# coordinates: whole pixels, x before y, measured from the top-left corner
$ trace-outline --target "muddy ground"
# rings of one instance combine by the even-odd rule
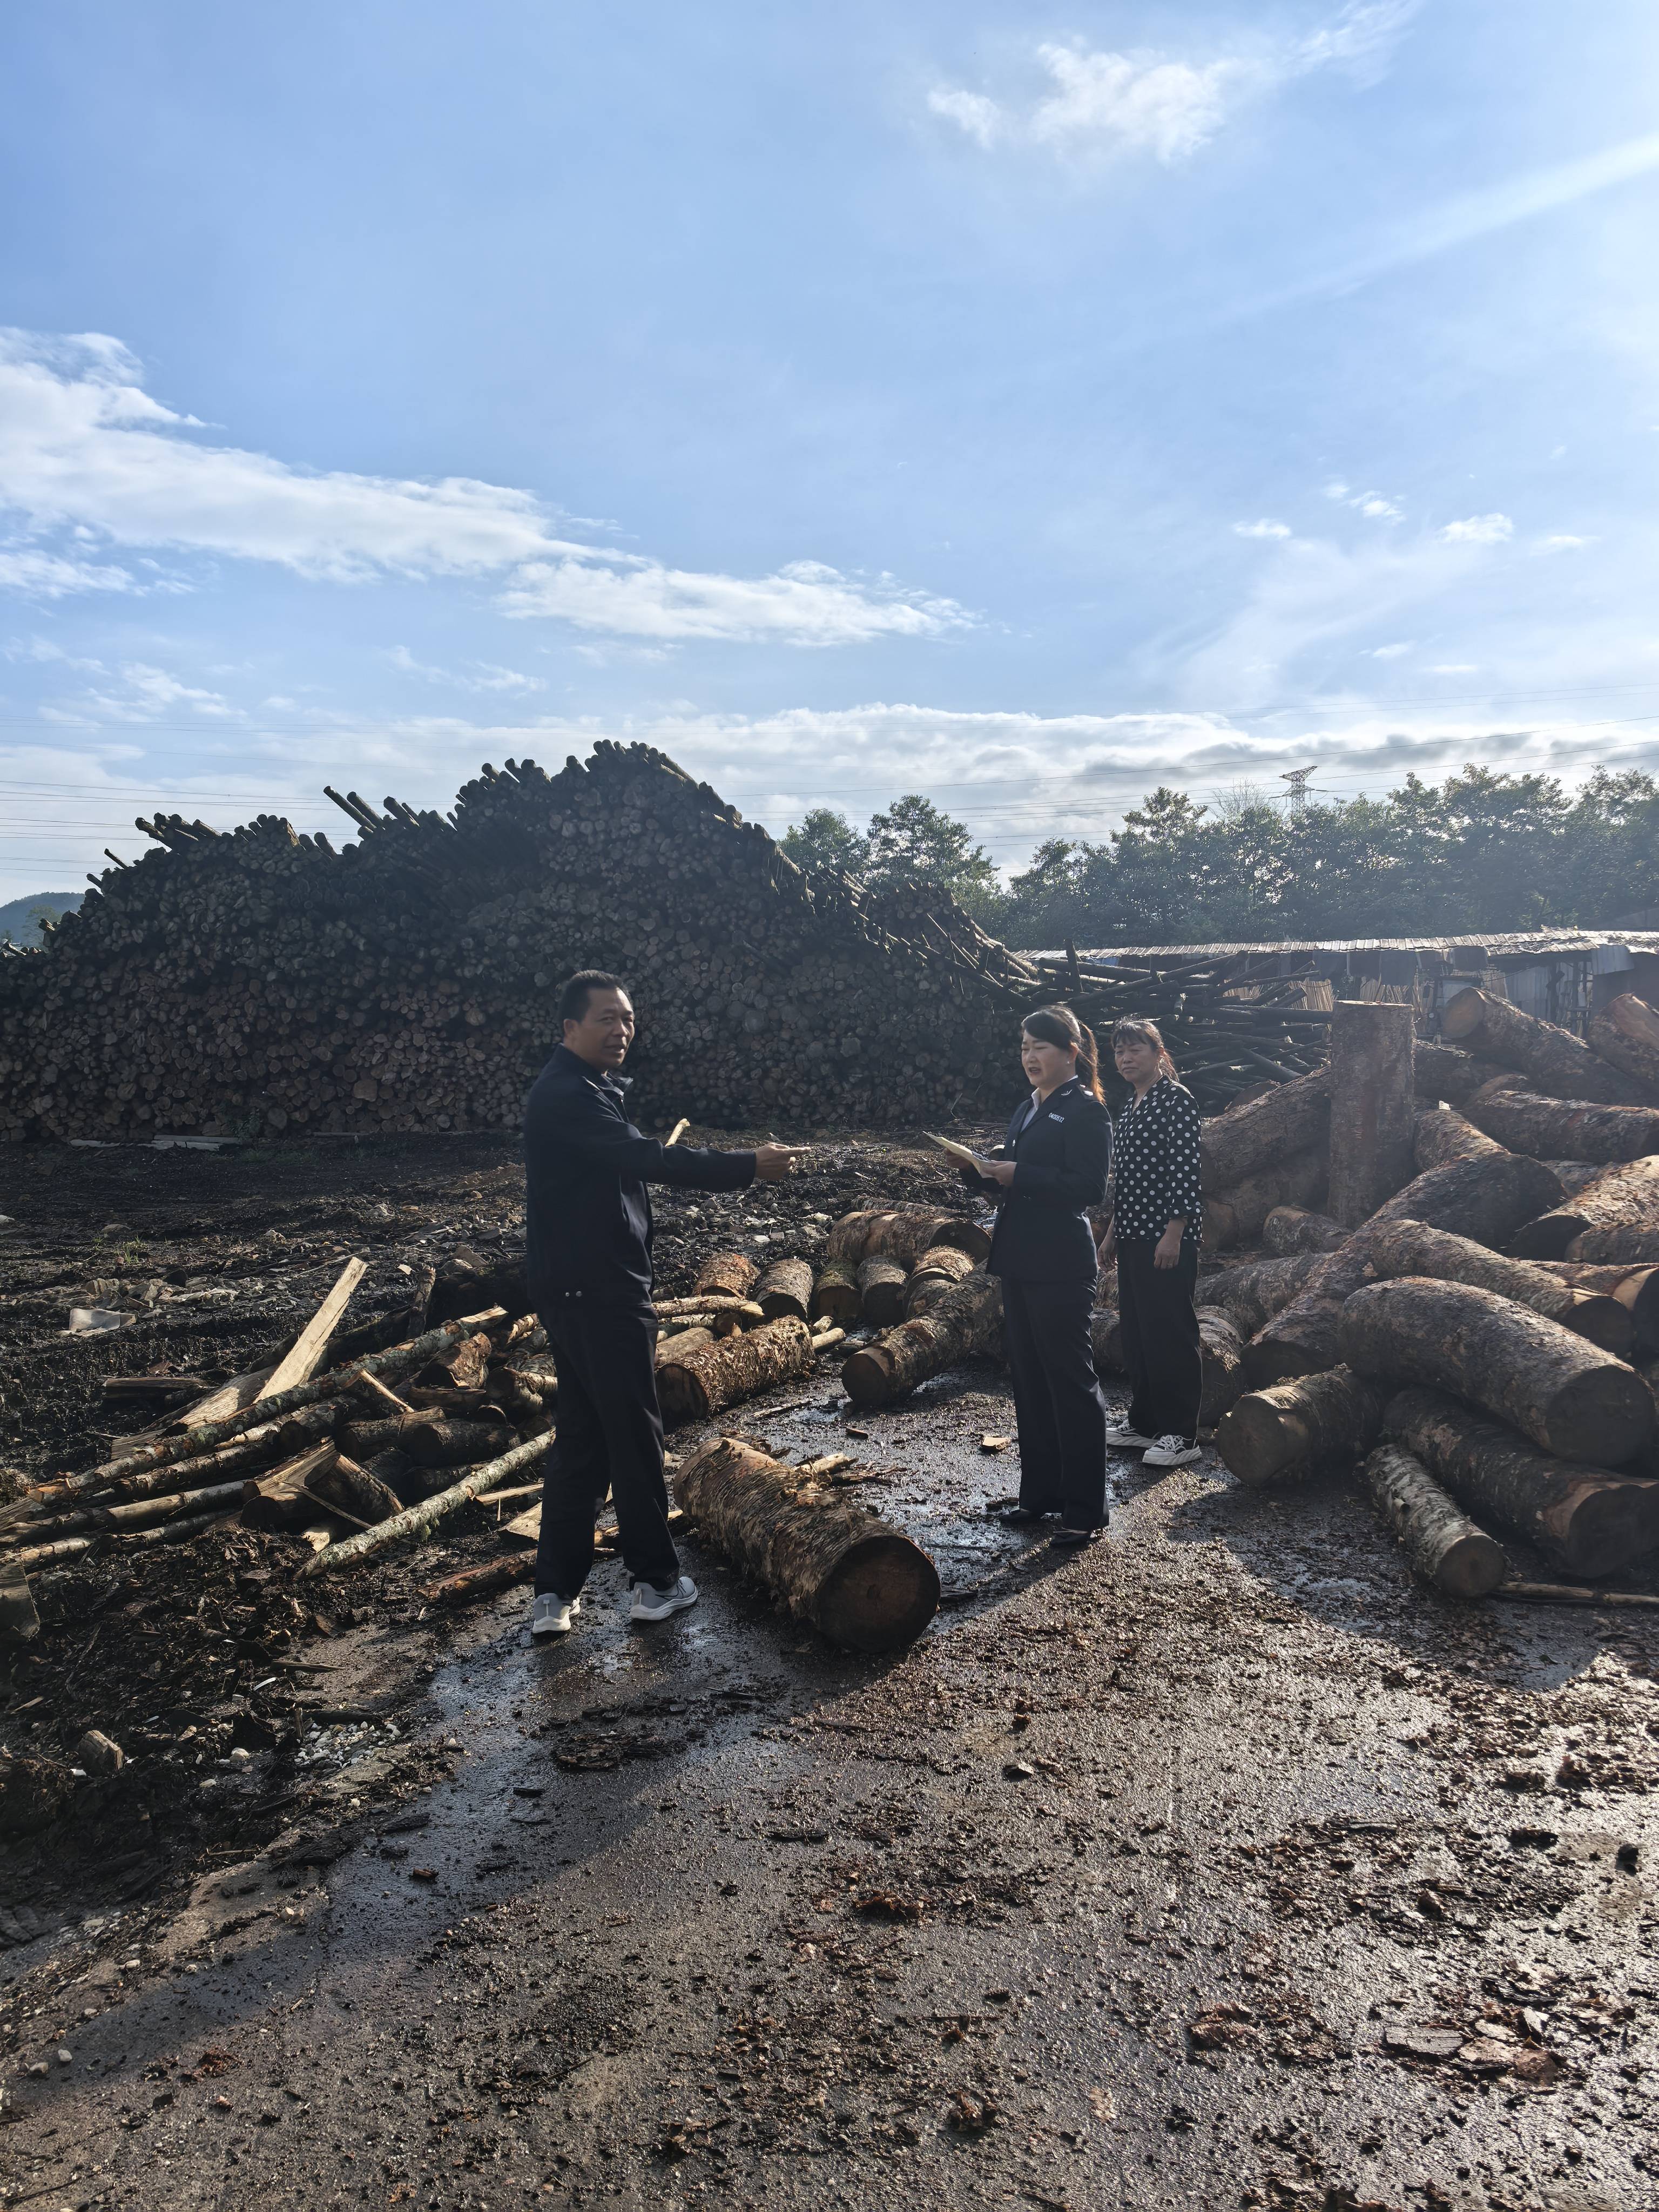
[[[1392,1542],[1344,1483],[1274,1498],[1242,1492],[1212,1460],[1162,1478],[1120,1463],[1109,1540],[1063,1561],[983,1517],[1018,1472],[979,1441],[1013,1425],[1001,1373],[964,1368],[893,1412],[853,1421],[823,1375],[744,1410],[741,1426],[796,1454],[852,1444],[887,1478],[870,1493],[936,1554],[950,1601],[913,1651],[878,1663],[834,1653],[688,1542],[702,1603],[658,1628],[629,1629],[621,1567],[601,1565],[568,1643],[532,1652],[522,1589],[452,1617],[418,1599],[432,1573],[500,1550],[487,1508],[446,1525],[437,1542],[303,1603],[291,1596],[292,1546],[231,1529],[42,1578],[40,1638],[5,1655],[0,1741],[62,1759],[89,1726],[122,1741],[131,1762],[0,1869],[0,2162],[6,2202],[61,2205],[805,2205],[1492,2208],[1492,2212],[1659,2207],[1653,2126],[1655,1630],[1632,1613],[1446,1604],[1413,1586]],[[157,1364],[233,1368],[294,1328],[352,1249],[372,1257],[362,1310],[397,1304],[401,1267],[518,1243],[520,1170],[508,1142],[458,1139],[185,1152],[22,1149],[0,1158],[0,1462],[25,1475],[94,1462],[102,1375]],[[946,1188],[903,1146],[827,1139],[803,1184],[734,1199],[665,1194],[659,1209],[665,1287],[726,1231],[796,1245],[848,1203]],[[60,1334],[70,1304],[137,1302],[149,1284],[145,1320],[93,1345]]]

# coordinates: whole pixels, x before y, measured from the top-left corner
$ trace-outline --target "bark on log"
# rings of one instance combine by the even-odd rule
[[[1582,1262],[1610,1263],[1617,1261],[1632,1266],[1645,1263],[1659,1263],[1659,1227],[1630,1224],[1617,1224],[1585,1231],[1574,1237],[1567,1248],[1572,1258]]]
[[[1121,1318],[1118,1309],[1109,1306],[1097,1306],[1092,1311],[1091,1320],[1093,1361],[1097,1374],[1116,1376],[1126,1372],[1121,1336]]]
[[[1249,1103],[1201,1123],[1200,1132],[1201,1175],[1206,1189],[1223,1191],[1291,1153],[1323,1146],[1328,1134],[1329,1115],[1326,1071],[1322,1067],[1282,1085]]]
[[[864,1319],[873,1327],[883,1328],[896,1325],[904,1316],[904,1288],[908,1271],[899,1261],[875,1255],[860,1261],[858,1271],[858,1283]]]
[[[835,1223],[827,1234],[824,1250],[826,1259],[845,1261],[855,1267],[863,1255],[865,1240],[872,1225],[883,1214],[881,1208],[860,1208],[854,1211]]]
[[[1417,1456],[1396,1443],[1383,1443],[1369,1454],[1363,1469],[1364,1478],[1382,1516],[1401,1540],[1417,1576],[1445,1595],[1473,1599],[1488,1595],[1506,1576],[1509,1565],[1500,1546],[1460,1510]]]
[[[1531,1543],[1568,1572],[1595,1577],[1610,1574],[1659,1547],[1659,1483],[1586,1465],[1564,1462],[1437,1390],[1415,1387],[1390,1396],[1382,1413],[1385,1431],[1414,1453],[1465,1506]]]
[[[974,1272],[975,1264],[969,1255],[957,1246],[933,1244],[924,1252],[907,1279],[903,1294],[903,1317],[908,1318],[929,1303],[937,1288],[953,1286]]]
[[[1329,1253],[1346,1240],[1348,1231],[1325,1213],[1283,1204],[1273,1209],[1263,1222],[1261,1233],[1263,1247],[1269,1255],[1279,1257]]]
[[[1225,1312],[1245,1340],[1255,1335],[1271,1317],[1285,1308],[1309,1286],[1316,1276],[1322,1255],[1306,1252],[1234,1267],[1198,1279],[1194,1301],[1200,1310],[1211,1307]]]
[[[862,1258],[883,1257],[896,1261],[907,1273],[927,1250],[936,1244],[957,1246],[975,1260],[982,1261],[989,1253],[990,1236],[976,1223],[927,1209],[898,1209],[881,1215],[870,1229],[864,1245]]]
[[[1278,1482],[1300,1481],[1332,1467],[1352,1465],[1370,1449],[1381,1431],[1382,1394],[1344,1365],[1242,1395],[1216,1430],[1215,1449],[1224,1462],[1244,1486],[1256,1489]]]
[[[360,1526],[374,1526],[401,1510],[401,1501],[389,1486],[353,1460],[338,1455],[321,1463],[306,1477],[306,1489],[318,1504]]]
[[[842,1384],[859,1409],[889,1403],[964,1357],[1000,1350],[1002,1303],[1000,1279],[977,1271],[963,1283],[937,1294],[927,1310],[850,1355],[842,1368]]]
[[[1644,1094],[1644,1103],[1659,1104],[1659,1014],[1648,1002],[1631,993],[1614,998],[1589,1024],[1589,1042],[1597,1055],[1634,1081]]]
[[[1217,1212],[1218,1231],[1212,1249],[1224,1249],[1228,1243],[1254,1243],[1261,1235],[1269,1214],[1280,1206],[1316,1209],[1325,1202],[1330,1164],[1323,1148],[1310,1148],[1261,1168],[1212,1198],[1207,1194],[1204,1200],[1206,1218]],[[1218,1214],[1225,1207],[1224,1223]]]
[[[819,1270],[814,1287],[809,1319],[812,1321],[827,1320],[842,1328],[854,1326],[861,1314],[861,1300],[858,1286],[856,1261],[844,1259],[828,1259]]]
[[[1446,1045],[1418,1040],[1414,1054],[1414,1080],[1419,1098],[1457,1107],[1483,1085],[1503,1072],[1496,1061],[1482,1059]]]
[[[519,1443],[496,1459],[471,1468],[456,1483],[375,1526],[331,1546],[300,1567],[297,1579],[305,1580],[350,1570],[368,1558],[374,1557],[406,1536],[422,1533],[452,1511],[542,1459],[555,1442],[550,1431]]]
[[[1417,1278],[1376,1282],[1349,1298],[1340,1317],[1339,1340],[1343,1360],[1364,1376],[1448,1390],[1505,1421],[1554,1456],[1606,1467],[1622,1466],[1650,1443],[1656,1418],[1653,1395],[1631,1368],[1528,1308],[1474,1285]]]
[[[703,1327],[691,1327],[659,1338],[655,1349],[655,1364],[659,1369],[665,1360],[702,1350],[717,1341],[713,1330]]]
[[[537,1553],[533,1549],[522,1549],[418,1587],[417,1594],[425,1605],[448,1605],[467,1602],[497,1593],[534,1577]]]
[[[1419,1174],[1459,1159],[1495,1155],[1507,1149],[1475,1127],[1454,1108],[1437,1108],[1418,1115],[1413,1133],[1413,1158]]]
[[[420,1467],[440,1468],[466,1465],[502,1450],[512,1441],[513,1432],[503,1426],[447,1418],[441,1413],[420,1413],[383,1421],[348,1424],[339,1431],[340,1443],[349,1456],[361,1463],[387,1447],[398,1447]]]
[[[1334,1218],[1352,1229],[1365,1219],[1410,1179],[1416,1106],[1413,1082],[1414,1010],[1397,1002],[1339,1000],[1334,1006],[1329,1036],[1328,1084],[1330,1108],[1328,1208]]]
[[[316,1512],[306,1486],[310,1474],[331,1464],[337,1455],[337,1447],[330,1440],[298,1455],[263,1474],[248,1478],[243,1481],[241,1518],[249,1528],[272,1530],[297,1529]]]
[[[1659,1233],[1659,1156],[1649,1154],[1604,1169],[1570,1198],[1518,1228],[1512,1243],[1517,1253],[1532,1259],[1601,1257],[1609,1260],[1641,1256],[1625,1249],[1592,1254],[1577,1248],[1589,1232],[1629,1230]]]
[[[658,1390],[665,1419],[673,1424],[706,1418],[779,1382],[809,1371],[813,1355],[813,1339],[805,1323],[786,1317],[663,1364],[657,1370]]]
[[[866,1654],[890,1650],[913,1642],[937,1613],[939,1578],[932,1559],[902,1532],[795,1474],[789,1468],[736,1438],[721,1437],[703,1447],[677,1472],[673,1484],[677,1502],[697,1524],[699,1534],[837,1646]]]
[[[108,1506],[91,1505],[73,1510],[12,1534],[26,1534],[32,1543],[55,1541],[73,1535],[92,1536],[100,1533],[121,1534],[137,1528],[174,1523],[206,1514],[216,1516],[240,1507],[245,1486],[238,1480],[155,1498]]]
[[[773,1261],[761,1275],[753,1296],[766,1321],[792,1316],[805,1322],[810,1319],[814,1285],[811,1262],[801,1257],[789,1257]]]
[[[755,1261],[747,1255],[735,1250],[712,1255],[701,1264],[694,1279],[693,1292],[713,1292],[741,1300],[749,1299],[759,1273]]]
[[[1634,1345],[1634,1328],[1631,1312],[1614,1297],[1563,1281],[1537,1263],[1497,1254],[1469,1240],[1413,1220],[1382,1224],[1370,1237],[1370,1260],[1377,1278],[1428,1277],[1471,1285],[1524,1305],[1621,1360],[1629,1361]]]
[[[1629,1105],[1584,1103],[1493,1085],[1474,1096],[1465,1108],[1468,1119],[1512,1152],[1542,1161],[1554,1158],[1609,1164],[1629,1161],[1659,1152],[1659,1109]]]
[[[1199,1418],[1200,1429],[1212,1429],[1237,1401],[1246,1388],[1243,1337],[1228,1316],[1218,1309],[1206,1309],[1198,1313],[1201,1358],[1202,1389]]]
[[[1445,1040],[1526,1075],[1537,1091],[1561,1098],[1635,1107],[1646,1103],[1642,1085],[1599,1056],[1583,1039],[1553,1024],[1537,1020],[1514,1006],[1472,988],[1456,994],[1442,1011],[1441,1034]]]

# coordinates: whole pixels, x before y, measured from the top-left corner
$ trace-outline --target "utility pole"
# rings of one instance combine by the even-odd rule
[[[1304,814],[1308,803],[1307,781],[1316,770],[1318,763],[1296,770],[1282,772],[1280,779],[1289,785],[1288,810],[1293,818]]]

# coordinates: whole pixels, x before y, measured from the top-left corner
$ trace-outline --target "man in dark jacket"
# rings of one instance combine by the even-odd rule
[[[617,976],[589,969],[570,978],[560,1000],[563,1039],[530,1092],[525,1121],[528,1285],[554,1351],[558,1372],[557,1443],[546,1468],[532,1622],[534,1638],[568,1633],[593,1559],[595,1521],[609,1489],[616,1505],[623,1557],[634,1583],[631,1619],[656,1621],[696,1601],[696,1587],[683,1572],[668,1529],[661,1420],[655,1385],[649,1182],[720,1191],[782,1179],[799,1155],[775,1143],[733,1152],[665,1146],[645,1136],[628,1121],[620,1069],[635,1032],[630,995]]]

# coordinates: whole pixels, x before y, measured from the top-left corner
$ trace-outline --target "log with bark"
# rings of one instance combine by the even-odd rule
[[[1416,1387],[1390,1395],[1382,1412],[1385,1431],[1418,1456],[1455,1498],[1474,1512],[1527,1540],[1569,1572],[1593,1576],[1610,1574],[1659,1547],[1659,1482],[1617,1474],[1609,1468],[1565,1462],[1438,1390]]]
[[[699,1266],[693,1280],[693,1296],[700,1292],[718,1294],[742,1301],[749,1299],[755,1285],[759,1270],[752,1256],[738,1251],[722,1251],[710,1255]]]
[[[814,1284],[811,1263],[805,1258],[792,1256],[772,1261],[763,1273],[754,1290],[754,1299],[768,1321],[791,1316],[805,1322],[811,1319]]]
[[[1356,1292],[1343,1306],[1338,1335],[1341,1358],[1358,1372],[1376,1379],[1447,1390],[1495,1415],[1557,1457],[1607,1467],[1620,1467],[1650,1445],[1656,1419],[1653,1395],[1630,1367],[1528,1308],[1469,1284],[1404,1277],[1376,1283]]]
[[[1542,1161],[1555,1158],[1606,1164],[1631,1161],[1659,1151],[1659,1109],[1632,1105],[1584,1103],[1492,1085],[1471,1097],[1464,1109],[1470,1121],[1510,1151]]]
[[[708,1327],[694,1327],[676,1329],[673,1334],[659,1337],[655,1348],[655,1364],[659,1368],[668,1359],[701,1350],[717,1342],[714,1333]]]
[[[1659,1226],[1623,1223],[1585,1230],[1572,1237],[1568,1249],[1574,1257],[1585,1263],[1609,1263],[1617,1261],[1634,1266],[1644,1263],[1659,1263]]]
[[[337,1455],[322,1462],[307,1476],[305,1487],[318,1504],[360,1527],[370,1527],[387,1519],[401,1510],[401,1501],[390,1486],[347,1456]]]
[[[1477,1286],[1528,1307],[1620,1359],[1628,1361],[1633,1348],[1635,1334],[1631,1311],[1613,1297],[1564,1281],[1535,1262],[1497,1254],[1472,1241],[1413,1220],[1379,1224],[1369,1239],[1370,1261],[1377,1278],[1428,1277]]]
[[[805,1324],[792,1317],[786,1317],[660,1364],[657,1370],[658,1389],[665,1420],[676,1424],[705,1418],[809,1370],[814,1356],[812,1334]]]
[[[519,1443],[497,1458],[471,1468],[456,1483],[372,1527],[328,1547],[301,1565],[297,1575],[301,1581],[348,1571],[406,1537],[422,1534],[448,1515],[486,1491],[501,1486],[513,1476],[542,1461],[555,1441],[550,1432]]]
[[[1325,1201],[1329,1174],[1328,1157],[1322,1147],[1299,1152],[1257,1170],[1230,1187],[1203,1199],[1206,1249],[1225,1249],[1227,1244],[1254,1243],[1261,1236],[1268,1216],[1278,1207],[1316,1208]]]
[[[1626,1230],[1659,1231],[1659,1157],[1648,1154],[1601,1170],[1574,1194],[1517,1229],[1513,1242],[1516,1252],[1528,1258],[1638,1258],[1641,1255],[1626,1249],[1587,1253],[1577,1248],[1589,1232]]]
[[[1329,1034],[1329,1212],[1344,1226],[1356,1227],[1408,1181],[1413,1172],[1413,1142],[1417,1111],[1413,1084],[1414,1010],[1397,1002],[1340,1000],[1334,1005]]]
[[[1509,1567],[1500,1546],[1458,1508],[1417,1456],[1395,1442],[1376,1445],[1365,1460],[1362,1475],[1382,1518],[1401,1541],[1414,1572],[1429,1585],[1448,1596],[1471,1598],[1486,1595],[1504,1579]]]
[[[854,1352],[842,1365],[842,1384],[860,1410],[890,1402],[970,1354],[997,1354],[1001,1345],[1002,1305],[1000,1279],[977,1271],[959,1285],[938,1291],[926,1311]]]
[[[330,1465],[337,1455],[337,1446],[330,1439],[288,1460],[262,1474],[247,1477],[242,1484],[242,1520],[250,1528],[276,1530],[295,1530],[316,1516],[307,1485],[311,1474]]]
[[[1614,1298],[1632,1317],[1634,1356],[1638,1359],[1650,1358],[1659,1352],[1659,1265],[1600,1264],[1579,1261],[1545,1261],[1533,1262],[1567,1285]]]
[[[1535,1091],[1560,1098],[1636,1107],[1646,1103],[1643,1085],[1604,1060],[1583,1040],[1568,1030],[1538,1019],[1476,988],[1455,994],[1441,1012],[1441,1036],[1445,1041],[1526,1075]]]
[[[937,1289],[958,1284],[975,1270],[975,1261],[960,1247],[934,1244],[923,1253],[906,1281],[903,1294],[903,1317],[908,1318],[930,1303]]]
[[[1496,1061],[1478,1057],[1449,1046],[1419,1039],[1414,1049],[1414,1081],[1419,1100],[1458,1107],[1480,1086],[1504,1072]]]
[[[812,1321],[826,1320],[844,1328],[856,1324],[861,1313],[861,1301],[858,1287],[856,1262],[847,1259],[832,1259],[823,1261],[815,1281],[809,1318]]]
[[[800,1618],[842,1648],[865,1653],[884,1652],[912,1643],[937,1613],[940,1592],[938,1571],[928,1555],[896,1528],[738,1438],[720,1437],[689,1458],[673,1477],[676,1501],[696,1526],[701,1540],[719,1550]]]
[[[533,1549],[521,1549],[417,1587],[417,1595],[425,1605],[452,1605],[470,1602],[502,1591],[534,1577],[537,1554]]]
[[[1383,1397],[1375,1386],[1344,1365],[1241,1395],[1216,1430],[1215,1449],[1229,1469],[1249,1488],[1304,1480],[1322,1471],[1351,1466],[1371,1449],[1381,1430]]]
[[[1630,1078],[1644,1092],[1644,1103],[1659,1103],[1659,1014],[1650,1004],[1631,993],[1616,997],[1590,1020],[1588,1042],[1600,1058]]]
[[[897,1324],[904,1316],[904,1290],[908,1271],[899,1261],[882,1255],[871,1255],[859,1263],[858,1281],[863,1317],[870,1325],[882,1329]]]
[[[1201,1178],[1206,1189],[1220,1192],[1293,1153],[1324,1146],[1329,1133],[1329,1109],[1325,1069],[1321,1068],[1274,1089],[1248,1105],[1240,1106],[1200,1124]]]
[[[1507,1149],[1478,1128],[1453,1107],[1440,1107],[1419,1115],[1413,1129],[1413,1163],[1419,1174],[1459,1159],[1495,1155]]]
[[[1212,1429],[1237,1402],[1247,1387],[1243,1355],[1243,1338],[1228,1316],[1218,1309],[1206,1309],[1198,1313],[1200,1343],[1202,1385],[1199,1419],[1201,1429]]]
[[[1270,1212],[1262,1224],[1261,1240],[1265,1251],[1276,1257],[1329,1253],[1346,1241],[1349,1231],[1325,1213],[1283,1204]]]
[[[1307,1288],[1316,1274],[1322,1255],[1316,1252],[1305,1252],[1236,1266],[1199,1279],[1194,1299],[1198,1309],[1215,1308],[1225,1312],[1246,1341]]]

